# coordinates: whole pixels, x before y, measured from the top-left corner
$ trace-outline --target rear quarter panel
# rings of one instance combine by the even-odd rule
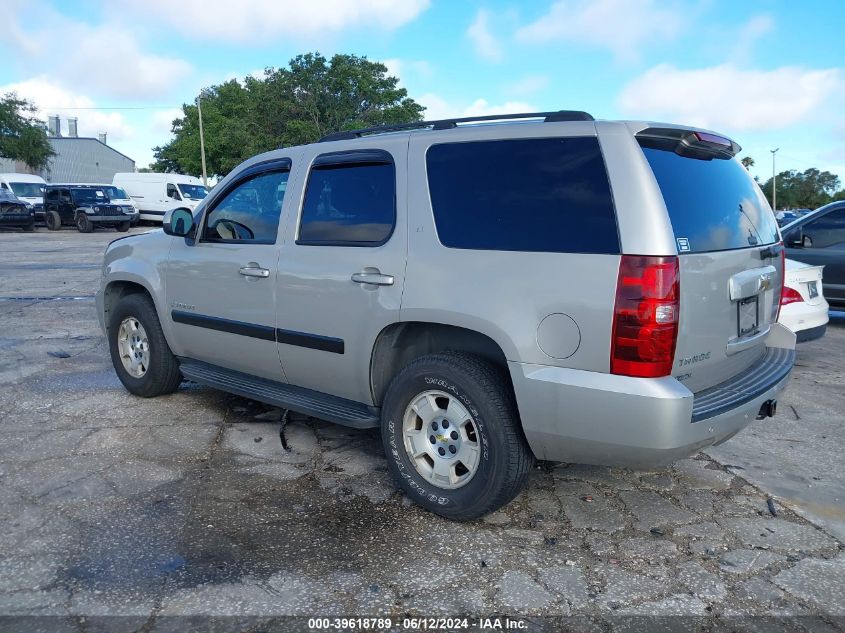
[[[508,360],[605,372],[609,369],[610,336],[619,255],[607,255],[468,250],[444,247],[438,239],[427,182],[426,150],[437,143],[513,138],[546,138],[556,136],[596,136],[595,125],[591,122],[572,123],[539,123],[497,127],[495,138],[482,127],[411,134],[409,154],[409,251],[401,320],[450,324],[478,331],[498,342]],[[543,319],[552,314],[567,314],[577,325],[575,350],[568,358],[553,358],[542,351],[537,342],[538,327]]]

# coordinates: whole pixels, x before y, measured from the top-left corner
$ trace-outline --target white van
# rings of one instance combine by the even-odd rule
[[[166,211],[180,206],[189,208],[193,210],[197,205],[208,193],[207,189],[198,178],[186,175],[169,173],[131,173],[115,173],[113,180],[113,185],[124,189],[134,201],[140,212],[140,219],[144,220],[161,221]]]
[[[35,208],[35,214],[38,219],[43,219],[43,193],[46,183],[44,179],[37,175],[17,173],[0,173],[0,189],[10,191],[19,199],[31,205]]]

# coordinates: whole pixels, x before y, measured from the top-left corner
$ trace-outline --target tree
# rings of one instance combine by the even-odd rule
[[[42,169],[48,165],[51,157],[55,154],[49,141],[43,124],[35,115],[37,110],[32,103],[18,98],[15,93],[7,93],[4,97],[0,97],[0,157],[23,162],[34,170]]]
[[[740,161],[743,166],[748,170],[755,165],[755,162],[753,158],[749,156],[745,156]]]
[[[785,171],[777,174],[777,198],[778,206],[782,208],[805,208],[814,209],[833,200],[840,188],[840,179],[835,175],[827,171],[821,171],[815,168],[809,168],[802,173],[795,170]],[[762,185],[762,189],[767,198],[771,201],[772,195],[772,178]]]
[[[331,132],[379,125],[421,121],[424,108],[408,97],[406,89],[398,87],[398,80],[388,75],[385,65],[354,55],[335,55],[329,60],[317,53],[308,53],[296,57],[284,68],[266,68],[263,78],[247,77],[242,83],[234,80],[204,89],[200,94],[208,175],[222,177],[245,159],[258,153],[280,147],[312,142]],[[173,139],[165,145],[153,149],[156,160],[153,169],[198,174],[201,170],[197,104],[184,104],[181,117],[173,121]]]

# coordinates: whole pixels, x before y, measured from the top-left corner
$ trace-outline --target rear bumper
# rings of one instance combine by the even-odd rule
[[[562,368],[511,362],[509,366],[526,437],[535,455],[540,459],[614,466],[650,468],[664,466],[704,448],[727,440],[755,419],[764,402],[777,397],[787,384],[794,360],[794,335],[781,326],[776,326],[769,338],[770,346],[764,359],[741,375],[696,396],[672,376],[654,379],[635,378]]]
[[[800,343],[811,341],[821,338],[825,335],[827,327],[827,323],[824,324],[796,332],[797,342]]]

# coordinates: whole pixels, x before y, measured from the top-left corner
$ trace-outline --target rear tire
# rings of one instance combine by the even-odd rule
[[[110,313],[108,335],[111,359],[119,379],[130,393],[143,397],[154,397],[170,393],[177,389],[182,380],[177,359],[172,353],[165,338],[152,299],[144,292],[124,296]]]
[[[61,219],[59,215],[56,211],[47,211],[44,218],[45,224],[48,230],[55,231],[60,230],[61,226]]]
[[[478,357],[466,353],[447,352],[420,357],[409,364],[393,379],[387,391],[382,408],[381,433],[389,468],[401,487],[412,500],[428,510],[453,520],[472,520],[493,511],[512,500],[522,489],[533,466],[534,458],[522,434],[515,400],[510,382],[504,371]]]
[[[116,226],[116,230],[119,232],[126,232],[130,229],[131,223],[130,221],[126,221],[121,223]]]
[[[80,233],[90,233],[94,231],[94,226],[92,222],[88,219],[87,215],[83,212],[79,212],[77,215],[76,222],[77,228]]]

